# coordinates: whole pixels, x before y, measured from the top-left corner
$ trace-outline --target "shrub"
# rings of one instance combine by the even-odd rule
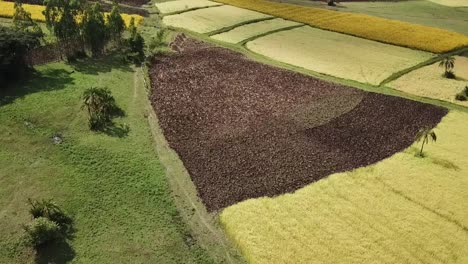
[[[101,130],[107,126],[111,121],[113,115],[122,114],[120,109],[116,106],[115,100],[110,91],[106,88],[88,88],[84,93],[82,97],[83,101],[83,107],[86,107],[89,115],[89,126],[91,130]]]
[[[457,95],[456,93],[455,99],[459,101],[467,101],[467,96],[463,93],[458,93]]]
[[[26,238],[28,243],[29,243],[33,246],[38,247],[45,244],[53,241],[61,237],[60,230],[58,224],[52,221],[45,217],[37,217],[30,223],[24,226],[24,229],[26,233]]]
[[[37,200],[27,199],[31,207],[29,211],[34,219],[39,218],[46,218],[56,223],[61,226],[68,224],[69,219],[63,211],[51,200],[40,200],[42,201]]]
[[[455,79],[456,77],[454,72],[452,71],[446,71],[443,75],[445,78],[450,79]]]
[[[468,86],[466,86],[463,91],[464,94],[467,98],[468,96]]]

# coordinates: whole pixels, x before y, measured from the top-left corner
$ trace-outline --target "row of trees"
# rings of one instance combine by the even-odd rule
[[[143,53],[144,42],[142,37],[137,31],[133,18],[128,29],[130,33],[130,38],[123,40],[123,34],[126,28],[125,23],[120,13],[119,7],[118,3],[114,1],[113,7],[110,13],[106,17],[99,3],[89,4],[83,0],[46,0],[44,14],[47,26],[62,45],[63,53],[68,52],[66,50],[70,43],[77,45],[82,45],[83,49],[88,51],[94,56],[101,54],[110,43],[115,47],[123,47],[128,48],[133,52]],[[134,42],[138,42],[136,46]]]

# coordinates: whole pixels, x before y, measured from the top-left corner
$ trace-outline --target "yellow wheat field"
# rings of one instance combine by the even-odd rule
[[[468,155],[468,143],[466,136],[468,114],[454,111],[449,113],[436,128],[438,139],[436,143],[430,143],[425,148],[426,158],[415,157],[415,152],[421,147],[418,143],[406,150],[376,164],[348,172],[335,174],[318,182],[305,187],[294,193],[271,198],[251,199],[226,208],[221,214],[221,221],[230,239],[235,242],[250,264],[286,264],[290,263],[307,264],[376,264],[389,263],[396,264],[423,263],[440,264],[444,263],[461,264],[468,263]]]
[[[232,5],[307,24],[311,26],[356,36],[368,39],[411,48],[437,53],[442,53],[468,45],[468,36],[446,30],[377,17],[361,14],[355,14],[288,4],[279,3],[262,0],[215,0],[219,2]]]
[[[31,16],[33,20],[41,22],[45,22],[45,18],[42,12],[44,11],[45,7],[40,5],[37,5],[23,4],[23,7],[26,11],[31,13]],[[8,2],[0,1],[0,17],[4,17],[11,18],[14,14],[14,3],[12,2]],[[127,26],[130,24],[131,17],[135,19],[135,24],[138,26],[143,19],[143,17],[138,15],[122,14],[122,18],[123,18]],[[106,15],[109,13],[105,13]]]

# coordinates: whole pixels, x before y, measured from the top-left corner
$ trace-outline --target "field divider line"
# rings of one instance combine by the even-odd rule
[[[463,53],[468,52],[468,47],[463,47],[443,54],[436,54],[436,56],[426,61],[420,63],[414,66],[402,70],[395,73],[394,73],[381,82],[378,86],[381,87],[387,84],[392,81],[396,80],[404,75],[421,68],[435,63],[445,58],[456,55],[459,55]]]
[[[266,32],[263,33],[246,39],[238,43],[239,44],[243,46],[245,46],[246,43],[257,39],[268,35],[284,31],[291,30],[297,28],[306,26],[305,24],[301,24],[299,25],[290,26],[283,28],[277,29]]]
[[[271,17],[267,17],[249,20],[242,22],[226,27],[221,28],[210,32],[206,33],[205,34],[211,37],[211,36],[222,33],[227,32],[236,28],[242,26],[259,22],[271,20],[278,18],[274,16],[269,16]]]
[[[164,13],[159,13],[161,17],[162,18],[166,16],[176,15],[181,14],[188,12],[202,9],[206,9],[208,8],[224,6],[224,4],[219,3],[216,5],[207,6],[199,7],[195,7],[184,10],[171,12],[163,14]]]

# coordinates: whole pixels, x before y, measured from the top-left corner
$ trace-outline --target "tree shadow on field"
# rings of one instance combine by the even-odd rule
[[[87,58],[82,60],[78,60],[73,62],[70,62],[67,64],[74,68],[75,71],[86,74],[92,75],[96,75],[100,73],[105,73],[109,72],[113,70],[118,70],[126,72],[132,72],[133,70],[128,62],[126,62],[123,58],[118,55],[112,55],[114,56],[109,56],[98,58]]]
[[[36,248],[35,263],[40,264],[48,264],[52,263],[57,264],[67,263],[74,259],[75,255],[76,255],[74,249],[70,246],[69,241],[75,238],[74,233],[75,235],[76,230],[74,227],[73,220],[67,216],[63,221],[61,228],[61,237],[55,241],[41,246]]]
[[[74,79],[70,76],[70,72],[64,69],[47,69],[39,72],[35,71],[30,72],[23,80],[18,81],[7,84],[5,88],[0,89],[0,106],[8,104],[13,102],[17,99],[26,96],[26,95],[42,91],[50,91],[59,90],[65,88],[67,85],[74,84]]]

